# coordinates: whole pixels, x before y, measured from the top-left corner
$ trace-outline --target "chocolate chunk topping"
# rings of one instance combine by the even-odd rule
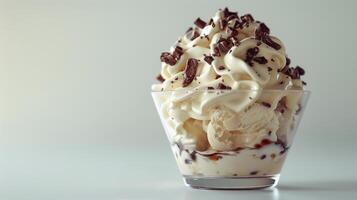
[[[212,63],[214,59],[212,56],[208,56],[204,55],[204,59],[208,64],[212,64]]]
[[[237,16],[238,18],[238,13],[237,12],[233,12],[229,11],[230,10],[226,7],[223,11],[224,17],[225,18],[229,17],[233,15],[233,16]]]
[[[178,61],[183,53],[183,49],[181,47],[177,46],[176,47],[172,55],[173,55]]]
[[[223,19],[219,20],[218,24],[219,22],[219,26],[220,30],[224,30],[227,25],[227,21]]]
[[[228,27],[227,32],[231,37],[233,37],[238,35],[238,31],[235,29],[231,27]]]
[[[164,62],[172,66],[176,64],[177,61],[173,55],[172,55],[168,52],[163,52],[160,57],[161,62]]]
[[[191,39],[192,40],[197,39],[195,38],[199,37],[200,33],[199,35],[199,31],[198,33],[196,30],[192,32]]]
[[[156,78],[158,81],[162,82],[166,81],[165,80],[161,75],[160,73]]]
[[[252,15],[250,14],[246,14],[240,17],[243,22],[248,22],[251,23],[249,22],[254,22],[254,19]]]
[[[224,85],[223,83],[219,83],[217,87],[217,89],[227,90],[231,90],[231,87],[229,86]]]
[[[253,65],[252,61],[255,56],[259,53],[259,48],[257,47],[253,47],[255,48],[249,48],[246,53],[246,57],[245,61],[248,65],[253,66]]]
[[[201,19],[199,18],[198,17],[194,23],[196,26],[202,29],[206,26],[206,22],[205,22]]]
[[[254,61],[260,64],[266,64],[268,62],[266,58],[265,60],[265,57],[261,56],[263,57],[254,57],[253,60]]]
[[[210,18],[209,22],[207,23],[210,25],[212,25],[214,23],[213,18]]]
[[[262,160],[266,158],[266,155],[264,153],[261,157],[260,155],[260,159]]]
[[[219,48],[220,52],[225,53],[229,51],[229,50],[232,46],[231,42],[230,41],[225,39],[221,39],[217,44],[218,48]]]
[[[267,67],[268,71],[272,71],[272,68],[271,67]]]
[[[255,33],[256,38],[259,40],[260,40],[269,46],[277,50],[281,49],[281,46],[277,43],[273,41],[269,35],[270,33],[270,29],[263,23],[261,23],[257,29]]]
[[[289,76],[293,79],[300,79],[300,75],[301,76],[305,74],[305,70],[299,66],[296,67],[296,68],[285,66],[280,72]]]
[[[286,66],[289,66],[291,62],[291,61],[287,56],[286,58]]]
[[[190,58],[187,62],[184,72],[184,76],[183,87],[187,87],[190,83],[191,84],[194,79],[195,78],[198,65],[198,61],[196,59]]]
[[[245,59],[253,59],[253,57],[257,55],[259,52],[259,48],[257,47],[253,47],[255,48],[249,48],[246,53],[246,57],[248,57]]]
[[[266,102],[261,102],[262,105],[269,108],[271,107],[271,104],[270,104]]]
[[[231,42],[233,45],[238,46],[239,46],[240,42],[239,41],[236,37],[232,36],[228,38]]]
[[[210,87],[207,87],[208,90],[214,90],[214,87],[208,86]]]
[[[305,74],[305,70],[299,66],[296,66],[295,70],[298,71],[299,75],[301,76]]]
[[[222,56],[221,55],[219,48],[218,48],[216,44],[214,48],[213,51],[214,49],[214,54],[211,54],[216,57]]]

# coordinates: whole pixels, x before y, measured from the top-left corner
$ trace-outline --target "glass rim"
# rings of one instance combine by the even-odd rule
[[[260,89],[256,90],[248,89],[232,89],[234,90],[228,89],[208,89],[204,88],[200,89],[196,89],[192,88],[194,89],[185,89],[167,90],[160,91],[156,90],[152,90],[151,88],[151,93],[156,93],[175,92],[218,92],[222,91],[226,92],[230,91],[239,92],[296,92],[311,93],[311,90],[307,90],[291,89]]]

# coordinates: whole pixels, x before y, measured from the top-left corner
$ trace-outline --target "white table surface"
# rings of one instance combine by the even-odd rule
[[[353,144],[347,145],[341,150],[330,142],[328,148],[313,147],[312,143],[299,141],[290,153],[283,171],[279,185],[276,189],[266,190],[234,191],[220,191],[192,189],[184,186],[170,151],[168,145],[155,145],[151,148],[127,147],[116,145],[39,145],[35,146],[25,145],[12,145],[2,146],[0,154],[0,199],[96,199],[187,199],[277,199],[357,199],[357,191],[356,158]]]

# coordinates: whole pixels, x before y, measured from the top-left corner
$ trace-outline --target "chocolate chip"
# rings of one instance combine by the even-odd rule
[[[191,84],[194,79],[196,75],[198,65],[198,61],[196,59],[192,58],[188,59],[184,72],[184,76],[183,87],[187,87],[190,83]]]
[[[272,71],[272,68],[271,67],[267,67],[268,71]]]
[[[251,175],[255,175],[259,172],[257,171],[253,171],[249,174]]]
[[[212,63],[214,60],[215,59],[211,56],[206,56],[205,54],[204,59],[208,64],[212,64]]]
[[[216,75],[215,79],[219,79],[221,76],[222,75]]]
[[[226,68],[224,66],[220,66],[219,65],[218,70],[224,70]]]
[[[282,113],[284,113],[287,108],[286,101],[286,97],[284,97],[280,99],[275,110],[276,111]]]
[[[268,62],[266,58],[262,56],[263,57],[254,57],[253,60],[254,61],[260,64],[266,64]]]
[[[166,81],[165,80],[161,75],[160,73],[156,78],[158,81],[162,82]]]
[[[304,81],[302,81],[302,84],[306,86],[308,84]]]
[[[260,159],[262,160],[266,158],[266,155],[264,153],[261,157],[260,155]]]
[[[210,87],[207,87],[208,90],[214,90],[214,87],[208,86]]]
[[[202,19],[198,18],[197,18],[194,23],[196,26],[202,29],[206,26],[206,21],[205,23]]]
[[[224,85],[223,83],[219,83],[217,87],[217,89],[226,90],[231,90],[231,87],[229,86]]]
[[[185,164],[191,164],[193,162],[191,160],[187,159],[184,160]]]
[[[262,105],[269,108],[271,107],[271,104],[270,104],[266,102],[261,102]]]

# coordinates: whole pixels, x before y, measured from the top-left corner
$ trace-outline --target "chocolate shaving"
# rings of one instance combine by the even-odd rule
[[[235,37],[233,36],[231,36],[228,38],[234,46],[239,46],[240,44],[239,40]]]
[[[188,59],[184,72],[184,76],[183,87],[187,87],[190,83],[191,84],[194,79],[196,75],[198,65],[198,61],[196,59],[192,58]]]
[[[231,90],[231,87],[229,86],[224,85],[223,83],[219,83],[217,87],[217,89],[226,90]]]
[[[221,55],[219,48],[218,49],[217,45],[213,45],[215,46],[213,50],[214,50],[214,53],[212,55],[216,57],[222,56]]]
[[[254,61],[260,64],[266,64],[268,62],[266,58],[265,60],[265,57],[261,56],[263,57],[254,57],[253,60]]]
[[[238,13],[237,12],[233,12],[229,11],[230,10],[226,7],[223,11],[224,17],[225,18],[232,16],[234,16],[238,17]]]
[[[176,45],[174,52],[172,54],[178,61],[183,53],[183,49],[181,47],[177,46]]]
[[[219,26],[220,30],[224,30],[227,25],[227,21],[223,19],[220,19],[219,22]]]
[[[206,21],[205,23],[202,19],[198,18],[197,18],[194,23],[196,26],[202,29],[206,26]]]
[[[281,46],[277,43],[273,41],[269,35],[270,33],[270,29],[263,23],[261,23],[255,32],[255,35],[258,40],[260,40],[269,46],[277,50],[281,49]]]
[[[271,104],[270,104],[266,102],[261,102],[262,105],[269,108],[271,107]]]
[[[163,52],[160,57],[161,62],[164,62],[172,66],[176,64],[177,62],[176,58],[168,52]]]
[[[231,36],[233,37],[238,35],[238,31],[235,29],[231,27],[228,27],[227,33]]]
[[[250,14],[246,14],[240,17],[243,22],[248,22],[251,23],[249,22],[254,22],[254,19],[252,15]]]
[[[220,42],[217,43],[218,49],[219,47],[220,52],[225,53],[229,51],[229,50],[232,46],[232,45],[229,40],[224,39],[222,38]]]
[[[165,81],[165,80],[160,73],[156,78],[157,80],[161,82],[161,83]]]
[[[207,63],[211,65],[214,59],[212,56],[208,56],[204,55],[204,59]]]

